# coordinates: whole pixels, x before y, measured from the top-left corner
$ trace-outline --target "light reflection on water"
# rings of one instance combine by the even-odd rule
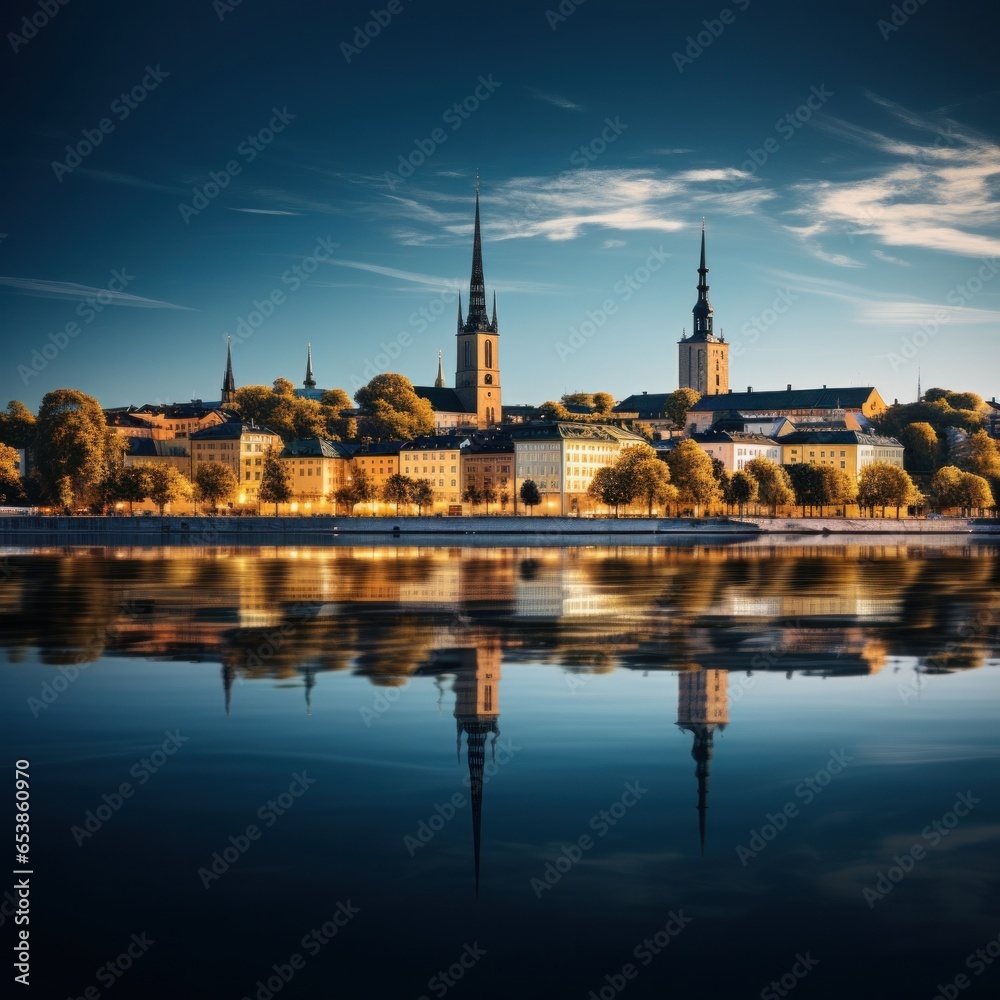
[[[698,995],[757,996],[808,952],[817,962],[794,989],[803,997],[929,996],[964,969],[965,957],[1000,933],[996,901],[997,779],[998,552],[993,545],[920,545],[889,539],[873,544],[738,544],[553,548],[100,549],[11,552],[0,594],[4,726],[13,755],[33,760],[33,856],[47,881],[32,922],[42,940],[60,940],[61,962],[39,973],[60,997],[106,988],[94,971],[145,929],[156,942],[115,985],[115,996],[252,996],[296,952],[304,959],[281,996],[439,996],[430,979],[467,955],[460,988],[472,996],[587,996],[626,982],[625,996]],[[92,833],[81,826],[125,781],[133,792]],[[905,877],[866,897],[916,846],[925,848]],[[931,841],[963,792],[980,801]],[[345,924],[326,945],[307,935],[339,913]],[[347,920],[336,905],[349,899],[361,912]],[[288,788],[303,772],[315,781],[294,794]]]

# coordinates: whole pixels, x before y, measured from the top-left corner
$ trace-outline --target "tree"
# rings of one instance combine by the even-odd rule
[[[264,459],[258,496],[261,503],[274,503],[276,517],[278,512],[278,504],[287,503],[293,498],[293,489],[290,483],[284,466],[272,447],[268,449]]]
[[[664,411],[677,430],[683,430],[686,424],[687,414],[693,405],[700,400],[701,395],[698,391],[688,387],[682,387],[670,393],[664,404]]]
[[[359,427],[360,435],[376,440],[407,440],[433,433],[435,424],[434,412],[429,401],[417,395],[410,381],[405,376],[393,373],[384,373],[374,377],[370,382],[355,393],[355,399],[362,411]]]
[[[757,481],[758,486],[759,500],[771,507],[772,516],[776,515],[778,506],[792,503],[795,497],[788,474],[784,468],[773,461],[764,457],[757,457],[746,463],[745,471]]]
[[[117,486],[117,499],[129,503],[129,513],[133,514],[133,503],[142,502],[151,494],[152,486],[148,468],[141,466],[123,467],[118,475]]]
[[[858,504],[873,510],[875,506],[881,506],[883,518],[886,506],[895,506],[898,519],[900,506],[918,502],[920,495],[909,476],[904,470],[885,462],[875,462],[866,466],[861,470],[858,487]]]
[[[358,431],[356,418],[342,415],[354,409],[351,399],[343,389],[332,389],[324,392],[319,402],[326,422],[326,432],[324,436],[331,439],[346,441],[356,439]]]
[[[597,502],[614,509],[617,518],[621,504],[630,502],[631,497],[626,494],[621,474],[614,466],[606,465],[597,469],[587,489],[587,496]]]
[[[899,436],[907,425],[916,422],[927,422],[940,438],[947,427],[957,427],[972,433],[981,428],[988,409],[982,398],[973,393],[957,393],[946,389],[932,388],[927,391],[921,401],[907,404],[894,404],[878,417],[876,424],[880,433]]]
[[[25,499],[25,490],[18,469],[18,455],[15,449],[5,444],[0,444],[0,503],[7,505],[15,505],[23,503]]]
[[[294,398],[295,386],[291,381],[282,377],[278,377],[273,382],[273,391],[276,395],[293,396]]]
[[[940,443],[938,435],[933,426],[925,421],[906,424],[897,436],[904,447],[904,463],[907,470],[913,472],[931,472],[939,465]]]
[[[661,460],[653,449],[647,445],[638,445],[624,449],[614,466],[622,480],[622,494],[628,496],[626,503],[631,503],[639,497],[647,502],[647,516],[652,517],[653,504],[667,503],[676,499],[678,490],[670,483],[670,470],[667,464]]]
[[[858,487],[855,479],[845,469],[827,466],[818,467],[820,489],[819,493],[820,515],[823,516],[823,505],[836,505],[845,507],[856,500]]]
[[[195,484],[199,499],[211,502],[217,513],[220,502],[231,500],[238,488],[239,484],[235,475],[229,467],[218,462],[208,462],[201,465],[195,474]]]
[[[969,436],[959,450],[959,454],[955,456],[955,463],[958,468],[984,478],[1000,476],[1000,450],[996,441],[989,437],[985,431],[977,431]]]
[[[463,503],[469,503],[472,507],[474,512],[476,507],[482,502],[483,496],[481,491],[473,484],[466,487],[461,496]]]
[[[414,503],[417,507],[418,511],[418,515],[422,515],[424,507],[432,505],[434,501],[434,493],[430,482],[424,479],[420,479],[413,482],[410,502]]]
[[[78,505],[92,502],[96,496],[98,484],[104,475],[108,440],[105,416],[97,400],[77,390],[59,389],[48,393],[43,398],[36,423],[33,451],[35,464],[46,500]]]
[[[712,503],[720,498],[720,492],[717,480],[713,474],[713,467],[711,457],[691,439],[681,439],[668,455],[667,461],[670,469],[671,481],[678,491],[678,499],[682,502],[694,504],[696,512],[699,505]]]
[[[965,509],[975,509],[981,511],[994,505],[994,496],[989,483],[985,478],[961,470],[954,466],[945,466],[936,472],[931,483],[931,490],[935,505],[941,508],[959,507]]]
[[[794,494],[795,502],[801,506],[803,518],[805,514],[805,509],[807,505],[811,508],[821,503],[823,495],[823,484],[819,466],[807,463],[795,463],[784,467],[789,479]]]
[[[593,395],[593,406],[596,414],[603,416],[610,415],[615,405],[615,399],[610,393],[604,392],[598,392]]]
[[[158,506],[161,518],[166,505],[189,498],[192,494],[192,483],[175,467],[163,464],[157,464],[143,467],[149,482],[149,499]]]
[[[404,475],[396,473],[390,476],[382,485],[381,496],[382,501],[395,504],[397,517],[399,513],[400,503],[408,504],[412,502],[413,490],[416,481]]]
[[[486,513],[489,514],[489,507],[490,503],[496,503],[498,498],[497,490],[491,485],[487,484],[482,488],[481,495],[486,507]]]
[[[543,403],[540,408],[541,413],[544,418],[548,420],[566,421],[571,420],[573,416],[567,408],[560,402],[550,400]]]
[[[523,505],[529,508],[529,513],[533,513],[533,508],[541,502],[541,495],[538,487],[534,480],[529,479],[524,481],[519,491],[520,498]]]
[[[742,517],[746,505],[757,500],[759,489],[757,481],[753,476],[742,470],[733,473],[730,483],[729,496],[732,502],[738,505],[739,516]]]
[[[16,400],[10,400],[5,412],[0,411],[0,443],[6,444],[15,449],[26,449],[32,446],[35,434],[35,417],[23,402]]]
[[[359,503],[369,503],[376,499],[377,493],[377,488],[373,480],[365,470],[359,467],[354,470],[350,482],[340,488],[333,494],[333,498],[336,503],[346,505],[349,509],[349,513],[353,515],[353,508]]]
[[[503,477],[500,482],[499,501],[502,514],[506,511],[506,506],[511,502],[511,495],[508,487],[509,485],[507,477]]]

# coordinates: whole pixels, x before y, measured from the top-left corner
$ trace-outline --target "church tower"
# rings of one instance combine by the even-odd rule
[[[695,736],[691,755],[696,762],[696,776],[698,780],[698,801],[700,848],[704,857],[710,771],[710,765],[714,752],[714,734],[717,729],[722,730],[728,722],[728,705],[727,694],[728,672],[724,670],[707,670],[700,669],[683,672],[678,679],[678,712],[677,725],[681,730],[690,732]]]
[[[725,394],[729,392],[728,345],[722,336],[716,339],[713,329],[713,310],[709,301],[705,245],[705,226],[703,218],[702,224],[700,265],[698,269],[699,281],[697,286],[698,298],[693,310],[693,330],[690,336],[683,335],[678,343],[679,363],[679,388],[689,387],[704,395]]]
[[[313,372],[313,366],[311,348],[311,342],[307,346],[307,355],[306,376],[303,382],[304,388],[308,390],[314,390],[317,384]]]
[[[487,315],[485,286],[482,259],[478,175],[477,177],[473,256],[468,317],[462,321],[461,299],[459,305],[455,391],[464,406],[477,414],[477,426],[483,430],[500,422],[502,418],[498,344],[498,331],[496,297],[494,292],[492,318]]]
[[[231,348],[231,337],[227,338],[227,363],[222,387],[221,402],[223,406],[234,401],[235,397],[235,384],[232,365]]]

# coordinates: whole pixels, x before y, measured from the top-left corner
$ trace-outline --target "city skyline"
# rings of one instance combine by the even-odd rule
[[[829,57],[810,26],[794,29],[778,15],[741,0],[729,6],[666,12],[570,4],[568,15],[527,4],[433,16],[407,4],[380,26],[365,8],[281,15],[235,4],[183,6],[176,26],[147,13],[143,19],[63,9],[13,48],[7,71],[29,98],[13,111],[14,147],[2,166],[18,198],[0,218],[0,291],[10,339],[1,395],[37,407],[45,391],[77,387],[109,406],[217,398],[228,331],[238,384],[302,383],[309,343],[318,384],[354,391],[372,370],[398,371],[417,384],[432,384],[439,349],[449,358],[458,293],[466,294],[477,170],[480,174],[486,284],[497,292],[505,339],[505,402],[535,404],[571,391],[662,392],[676,388],[676,343],[692,323],[702,216],[706,218],[714,322],[729,344],[733,389],[874,384],[887,401],[914,399],[918,383],[996,395],[982,360],[996,353],[998,229],[996,95],[987,65],[965,58],[961,13],[922,7],[897,25],[855,2],[828,12]],[[492,40],[469,64],[428,56],[466,43],[469,36]],[[79,46],[102,56],[70,89],[62,74]],[[274,309],[255,328],[247,317],[270,298]]]

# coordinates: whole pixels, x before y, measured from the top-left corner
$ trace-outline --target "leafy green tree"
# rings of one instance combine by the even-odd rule
[[[693,405],[700,400],[701,394],[696,390],[686,387],[681,387],[670,394],[667,398],[664,405],[664,411],[677,430],[683,430],[686,425],[687,415]]]
[[[292,499],[294,492],[285,468],[273,447],[268,449],[264,459],[258,496],[261,503],[274,503],[276,516],[278,512],[278,504],[287,503]]]
[[[738,506],[739,516],[743,516],[746,505],[757,500],[759,492],[757,480],[751,475],[743,470],[734,472],[730,482],[729,493],[730,500]]]
[[[0,504],[9,505],[15,505],[22,504],[26,497],[24,486],[20,477],[17,463],[18,459],[17,450],[5,444],[0,444]]]
[[[236,493],[239,485],[235,475],[229,467],[218,462],[208,462],[199,466],[195,476],[195,482],[198,498],[211,503],[217,512],[221,502],[231,500]]]
[[[431,485],[426,479],[420,479],[414,481],[411,493],[411,502],[417,506],[418,511],[418,515],[422,515],[424,508],[432,505],[434,501],[434,493]]]
[[[398,517],[400,503],[408,504],[412,502],[413,492],[415,481],[409,477],[396,473],[389,477],[382,486],[381,493],[382,502],[395,503],[396,513]]]
[[[864,467],[860,473],[858,487],[858,504],[873,510],[877,506],[881,506],[883,518],[886,506],[895,506],[898,519],[900,506],[919,502],[920,495],[909,476],[904,470],[885,462],[874,462]]]
[[[133,504],[142,502],[150,496],[152,485],[149,475],[149,469],[143,466],[131,466],[121,468],[117,478],[117,494],[116,499],[129,504],[129,513],[133,514]]]
[[[355,393],[355,399],[362,411],[359,427],[360,434],[373,440],[408,440],[434,432],[434,413],[429,401],[417,395],[409,379],[402,375],[394,373],[383,373],[373,378],[370,382]]]
[[[598,392],[593,394],[593,404],[595,413],[601,416],[610,415],[615,405],[615,398],[610,393],[604,392]]]
[[[746,463],[744,470],[758,482],[759,501],[770,506],[772,515],[776,515],[777,506],[791,504],[795,499],[788,473],[784,468],[773,461],[764,457],[757,457]]]
[[[626,490],[620,473],[614,466],[608,465],[597,469],[587,489],[587,496],[598,503],[603,504],[609,508],[614,508],[615,516],[619,516],[619,509],[622,504],[627,504],[631,499]]]
[[[953,466],[945,466],[936,472],[931,482],[931,495],[936,506],[940,508],[958,507],[965,509],[976,509],[981,511],[994,505],[994,496],[989,483],[986,479]]]
[[[823,516],[823,509],[825,505],[845,506],[856,501],[858,487],[856,481],[846,470],[828,466],[819,466],[819,493],[820,515]]]
[[[574,417],[567,408],[560,402],[550,400],[543,403],[540,408],[541,413],[543,418],[549,420],[566,421],[570,420]]]
[[[525,507],[529,508],[529,513],[533,513],[533,508],[541,502],[541,494],[537,485],[534,480],[529,479],[524,481],[519,491],[519,495],[522,503]]]
[[[806,506],[813,507],[821,503],[823,495],[823,484],[819,466],[807,463],[795,463],[784,466],[793,490],[795,501],[801,508],[801,513],[804,518]]]
[[[678,498],[681,502],[693,504],[696,511],[700,505],[713,503],[721,498],[721,492],[717,481],[713,473],[713,464],[710,456],[691,439],[686,438],[679,441],[675,447],[669,452],[667,461],[670,469],[671,481],[678,491]]]
[[[622,481],[623,493],[628,496],[627,504],[639,499],[645,500],[647,505],[647,516],[652,517],[653,504],[666,504],[676,499],[678,494],[676,487],[671,484],[669,466],[659,458],[655,451],[647,445],[638,445],[624,449],[614,466]]]
[[[0,442],[16,449],[26,449],[31,447],[34,441],[35,433],[35,417],[22,401],[10,400],[5,412],[0,411]]]
[[[962,470],[984,478],[1000,476],[1000,448],[995,440],[989,437],[985,431],[977,431],[969,436],[955,455],[955,464]]]
[[[349,513],[353,514],[354,507],[360,503],[369,503],[375,500],[379,494],[375,483],[371,476],[362,468],[358,467],[353,470],[351,480],[335,492],[332,497],[334,501],[347,507]]]
[[[92,503],[97,497],[99,484],[106,472],[106,461],[109,442],[105,417],[97,400],[77,390],[59,389],[48,393],[43,397],[35,427],[34,460],[46,500],[58,502],[70,499],[66,506]]]
[[[277,377],[273,383],[273,391],[276,395],[289,396],[294,397],[295,387],[291,381],[282,377]]]
[[[191,497],[193,491],[191,482],[175,467],[159,463],[144,467],[149,483],[149,490],[148,497],[158,508],[162,518],[165,506]]]
[[[898,438],[904,447],[904,464],[908,471],[920,473],[932,472],[939,465],[940,453],[940,442],[939,437],[933,426],[925,421],[906,424],[899,433]]]
[[[907,404],[893,404],[875,421],[879,432],[899,437],[909,423],[928,422],[940,438],[946,429],[950,427],[958,427],[971,433],[982,428],[987,408],[981,397],[973,393],[957,393],[946,389],[932,388],[927,391],[921,401]]]

